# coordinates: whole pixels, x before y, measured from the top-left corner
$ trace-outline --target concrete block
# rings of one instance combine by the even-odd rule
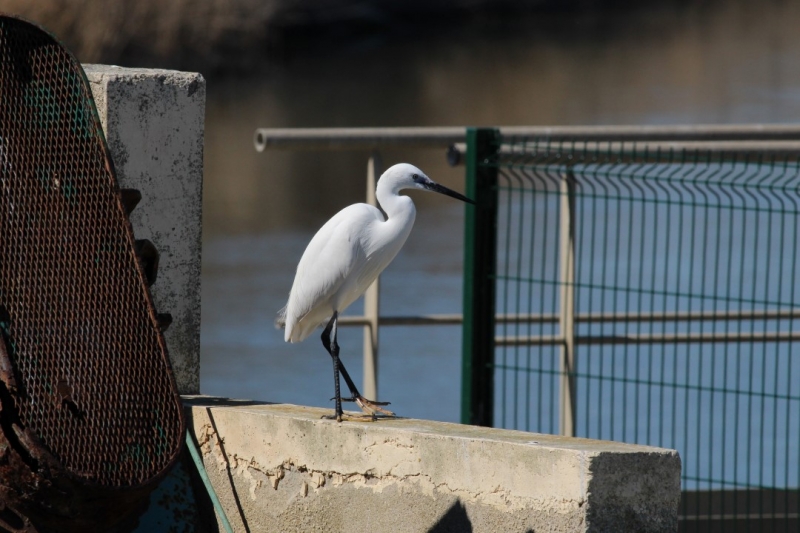
[[[143,199],[130,216],[136,239],[150,239],[160,252],[158,278],[150,289],[157,311],[171,313],[174,321],[164,335],[180,393],[199,393],[199,355],[201,308],[200,274],[201,270],[201,230],[205,93],[205,81],[200,74],[163,70],[123,68],[103,65],[84,65],[116,169],[120,187],[139,189]]]
[[[411,419],[336,422],[319,418],[331,410],[279,404],[260,404],[205,397],[186,398],[189,426],[201,448],[205,466],[235,529],[254,533],[271,531],[474,532],[582,531],[601,532],[637,531],[662,532],[677,531],[681,462],[675,450]]]

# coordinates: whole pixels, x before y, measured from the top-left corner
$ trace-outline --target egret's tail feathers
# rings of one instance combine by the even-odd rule
[[[286,307],[279,310],[278,315],[275,321],[275,325],[276,329],[285,329],[286,323]]]

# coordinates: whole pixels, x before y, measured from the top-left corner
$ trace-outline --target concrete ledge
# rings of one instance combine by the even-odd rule
[[[186,397],[190,425],[200,445],[209,475],[235,528],[244,532],[243,518],[251,531],[420,531],[676,531],[680,488],[680,458],[674,450],[410,419],[335,422],[320,419],[328,410],[281,404],[263,404],[205,397]]]

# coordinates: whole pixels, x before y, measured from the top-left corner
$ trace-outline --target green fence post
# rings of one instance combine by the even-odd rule
[[[495,283],[497,239],[498,178],[497,157],[500,144],[500,130],[468,128],[467,133],[466,176],[466,195],[476,201],[476,206],[467,206],[465,221],[465,246],[464,277],[462,391],[461,423],[487,426],[493,425],[495,306]]]

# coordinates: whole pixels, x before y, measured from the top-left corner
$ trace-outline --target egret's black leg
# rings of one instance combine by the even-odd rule
[[[339,349],[337,341],[337,323],[338,313],[335,312],[323,331],[322,336],[322,343],[331,356],[333,361],[333,366],[335,389],[335,411],[334,418],[341,423],[343,412],[341,404],[342,402],[340,391],[340,386],[339,377],[341,365],[339,358]],[[349,380],[349,375],[346,379]]]
[[[364,399],[356,387],[354,383],[348,374],[344,366],[340,360],[340,370],[341,374],[345,381],[351,393],[351,397],[347,398],[342,398],[342,401],[354,402],[358,402],[359,398]],[[386,405],[390,405],[390,402],[381,402],[370,400],[369,399],[369,403],[382,406]]]
[[[335,384],[335,397],[331,399],[336,400],[336,409],[335,416],[336,420],[340,421],[343,414],[341,406],[341,401],[351,401],[357,403],[362,410],[374,418],[377,413],[387,416],[395,416],[392,412],[381,408],[381,406],[389,405],[389,402],[378,402],[367,399],[361,395],[339,357],[339,349],[337,338],[338,312],[334,312],[333,316],[326,326],[322,334],[322,343],[333,359]],[[340,394],[339,374],[341,373],[351,393],[351,397],[347,398],[342,398]]]

